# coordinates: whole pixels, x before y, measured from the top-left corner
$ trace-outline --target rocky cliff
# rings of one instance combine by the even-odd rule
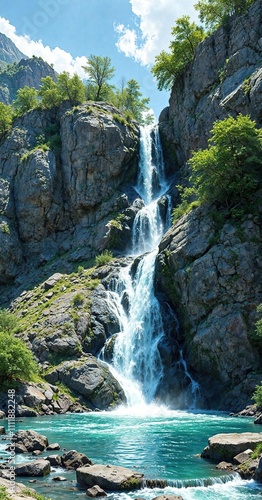
[[[165,149],[165,156],[172,168],[180,168],[188,159],[193,150],[206,147],[209,134],[215,120],[224,118],[230,115],[235,116],[239,113],[248,114],[261,126],[262,122],[262,112],[261,108],[262,94],[262,77],[261,60],[262,38],[262,0],[257,0],[252,6],[247,13],[239,17],[233,17],[226,26],[220,28],[200,44],[196,51],[194,61],[190,64],[179,82],[173,87],[168,107],[160,115],[160,128]]]
[[[180,322],[180,329],[176,334],[176,339],[184,348],[189,371],[200,384],[205,403],[212,408],[238,411],[248,403],[256,385],[261,383],[261,355],[252,336],[256,314],[256,307],[262,300],[262,264],[261,255],[262,235],[258,217],[250,216],[242,223],[237,226],[228,220],[219,231],[208,210],[199,208],[180,219],[166,234],[161,242],[157,263],[157,290],[162,292],[176,312]],[[172,396],[172,384],[170,394],[166,394],[166,401]]]
[[[33,87],[37,89],[40,87],[42,78],[49,76],[55,81],[56,79],[56,73],[52,67],[41,58],[33,56],[31,59],[24,58],[14,63],[9,67],[0,71],[0,101],[6,104],[12,104],[12,101],[16,98],[17,90],[26,86]]]
[[[1,33],[0,34],[0,65],[3,69],[7,64],[11,64],[15,62],[19,62],[22,59],[27,59],[27,55],[26,57],[15,45],[10,38],[9,38],[5,35]]]
[[[0,233],[0,246],[2,250],[0,258],[0,284],[8,283],[29,267],[43,265],[59,254],[67,253],[69,260],[74,261],[88,259],[103,249],[106,243],[105,236],[109,229],[106,225],[115,213],[128,206],[127,196],[121,192],[121,185],[135,177],[138,140],[139,132],[135,125],[125,123],[117,110],[106,104],[86,105],[75,107],[64,103],[58,110],[35,110],[18,119],[7,138],[0,145],[0,184],[1,188]]]
[[[256,307],[262,301],[261,220],[261,211],[254,215],[247,213],[243,220],[237,222],[229,218],[215,222],[220,217],[214,217],[215,207],[197,208],[181,218],[165,235],[160,245],[157,261],[156,288],[159,297],[168,302],[176,313],[180,323],[179,330],[174,323],[172,335],[179,347],[183,346],[189,370],[200,384],[205,403],[212,408],[237,410],[249,403],[256,384],[261,383],[261,350],[255,342],[253,335],[257,318]],[[261,59],[262,37],[262,1],[256,1],[245,15],[231,19],[226,27],[221,27],[198,47],[194,61],[187,68],[181,80],[172,90],[169,107],[163,111],[160,117],[160,127],[163,139],[164,153],[170,168],[176,170],[185,165],[193,150],[206,147],[209,134],[215,120],[240,113],[250,115],[261,127],[262,79]],[[172,383],[172,369],[168,370],[166,380],[166,401],[173,401],[175,383]]]

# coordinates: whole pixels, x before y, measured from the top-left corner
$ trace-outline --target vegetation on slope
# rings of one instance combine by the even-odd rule
[[[179,81],[188,63],[194,59],[195,53],[199,43],[203,41],[205,37],[211,33],[221,25],[226,25],[229,19],[234,15],[241,15],[253,4],[255,0],[201,0],[195,5],[195,9],[199,12],[199,18],[202,26],[198,26],[195,22],[191,22],[189,16],[184,16],[176,20],[175,26],[172,28],[171,33],[173,38],[169,46],[170,52],[162,51],[155,59],[155,64],[152,68],[152,72],[158,83],[159,90],[166,89],[171,90],[174,84]],[[203,25],[205,26],[206,30],[204,30]]]
[[[191,172],[189,179],[189,187],[180,187],[182,202],[173,212],[173,221],[188,211],[192,208],[192,202],[197,205],[204,204],[215,204],[218,209],[226,215],[230,215],[236,218],[240,218],[247,212],[252,212],[257,208],[258,200],[256,194],[261,187],[262,179],[262,131],[256,128],[256,124],[248,117],[240,114],[236,119],[232,117],[216,121],[211,132],[208,148],[203,150],[195,151],[189,161]]]

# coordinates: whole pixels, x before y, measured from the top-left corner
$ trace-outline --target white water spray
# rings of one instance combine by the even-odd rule
[[[136,215],[133,226],[132,245],[131,254],[138,257],[128,266],[121,269],[118,281],[112,280],[108,297],[108,303],[118,320],[121,329],[114,340],[113,356],[111,370],[122,386],[126,395],[128,406],[140,408],[152,403],[156,390],[163,375],[163,368],[158,346],[160,339],[165,335],[159,302],[154,293],[154,279],[155,261],[159,242],[167,226],[166,219],[171,213],[171,202],[170,197],[166,195],[167,204],[165,217],[161,216],[159,201],[168,189],[164,173],[164,162],[157,128],[145,127],[141,129],[139,174],[136,189],[144,203],[143,207]]]

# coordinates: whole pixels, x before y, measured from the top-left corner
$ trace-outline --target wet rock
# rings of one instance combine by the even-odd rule
[[[61,456],[57,455],[50,455],[46,457],[46,461],[47,460],[49,461],[51,466],[53,467],[57,467],[61,466],[62,463]]]
[[[255,424],[262,425],[262,413],[256,417],[254,421]]]
[[[49,444],[46,448],[47,451],[51,451],[60,450],[60,445],[57,443],[51,443],[53,444]]]
[[[132,489],[137,489],[141,487],[143,479],[143,474],[138,473],[127,468],[109,465],[95,465],[88,467],[82,467],[76,470],[77,477],[77,481],[81,484],[91,487],[97,485],[106,490],[115,491],[123,491]]]
[[[1,426],[0,427],[0,435],[2,435],[6,434],[6,432],[5,427]]]
[[[44,436],[34,431],[30,430],[22,431],[24,430],[20,431],[19,431],[14,435],[14,439],[17,444],[21,444],[25,447],[28,452],[32,452],[36,450],[38,450],[43,451],[48,445],[48,439]]]
[[[107,496],[106,492],[101,488],[97,485],[96,485],[91,488],[90,488],[86,491],[86,495],[89,497],[95,498],[103,496]]]
[[[61,458],[62,465],[67,469],[76,469],[83,466],[87,464],[92,465],[92,463],[90,459],[84,454],[76,451],[77,450],[70,450],[62,455]]]
[[[40,477],[48,475],[50,472],[50,465],[49,461],[42,459],[43,460],[39,460],[32,462],[24,463],[20,465],[16,466],[15,471],[16,475],[19,476],[40,476]]]
[[[67,478],[66,478],[62,476],[55,476],[51,479],[54,481],[61,482],[67,481]]]

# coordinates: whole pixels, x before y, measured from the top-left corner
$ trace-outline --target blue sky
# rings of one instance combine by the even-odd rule
[[[22,52],[29,56],[34,54],[42,57],[48,62],[54,64],[55,69],[59,72],[66,70],[73,74],[75,72],[84,77],[82,66],[90,54],[110,57],[115,70],[114,84],[119,85],[123,77],[127,81],[132,78],[138,81],[143,97],[150,97],[150,105],[153,109],[157,118],[164,107],[168,105],[169,93],[158,91],[157,86],[150,72],[150,68],[154,62],[155,56],[163,50],[167,50],[171,37],[171,29],[177,18],[187,13],[196,22],[197,16],[193,6],[195,0],[11,0],[0,0],[0,31],[10,37]]]

